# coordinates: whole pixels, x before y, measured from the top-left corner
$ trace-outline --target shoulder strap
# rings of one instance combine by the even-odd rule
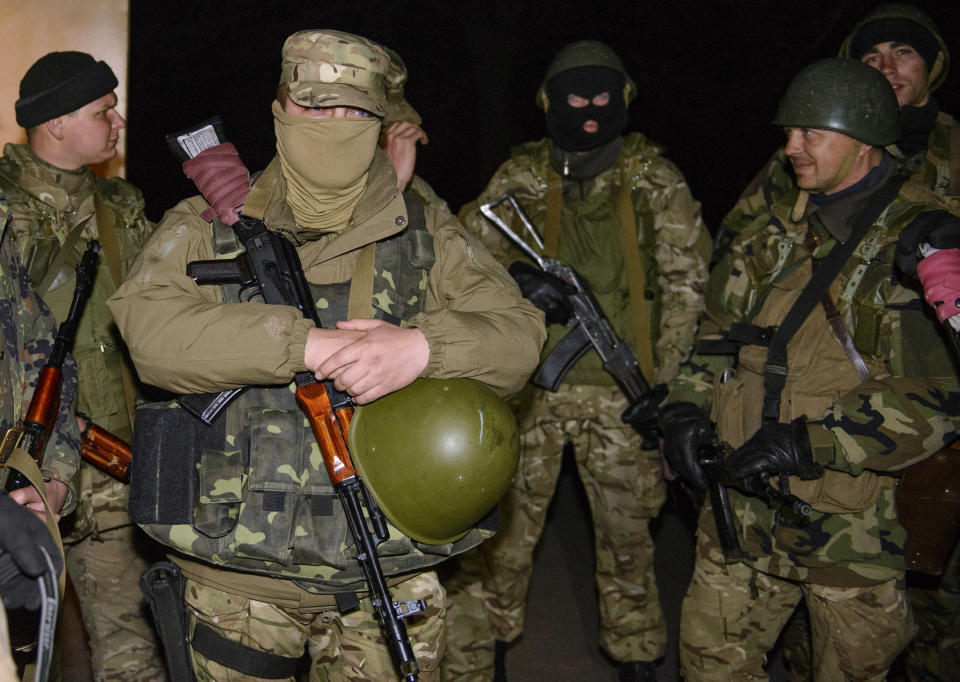
[[[779,420],[781,394],[786,382],[788,371],[787,344],[820,301],[875,221],[895,197],[906,178],[900,175],[894,175],[872,196],[854,220],[850,237],[846,242],[836,244],[817,269],[775,332],[771,341],[763,373],[764,393],[762,415],[764,422],[775,422]]]
[[[643,375],[653,381],[655,365],[648,307],[646,297],[646,273],[640,259],[640,250],[632,194],[626,167],[625,155],[621,155],[620,166],[620,186],[618,194],[618,215],[621,231],[623,255],[626,268],[627,279],[632,316],[636,355]]]

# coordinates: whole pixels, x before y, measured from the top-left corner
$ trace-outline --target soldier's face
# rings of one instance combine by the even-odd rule
[[[851,155],[856,154],[862,149],[870,149],[859,144],[852,137],[833,131],[808,128],[785,128],[787,139],[785,146],[785,152],[793,167],[798,187],[813,192],[823,192],[829,194],[845,188],[853,183],[844,180],[851,175],[848,163],[847,172],[840,177],[846,161]]]
[[[929,99],[928,86],[929,75],[926,63],[919,53],[906,43],[889,41],[875,44],[860,60],[879,70],[887,79],[895,91],[900,107],[909,106],[924,106]]]
[[[64,147],[76,163],[76,167],[100,163],[116,157],[120,130],[125,127],[125,119],[116,111],[117,96],[111,92],[75,111],[62,117]]]
[[[365,119],[374,116],[369,112],[362,109],[351,107],[305,107],[295,102],[288,95],[283,102],[283,111],[288,114],[310,118],[323,119],[341,118],[358,119]]]

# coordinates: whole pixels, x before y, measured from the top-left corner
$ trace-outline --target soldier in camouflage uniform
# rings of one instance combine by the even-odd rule
[[[683,604],[680,639],[681,666],[686,680],[766,679],[763,659],[801,598],[805,599],[811,619],[815,679],[880,680],[914,633],[905,591],[904,533],[894,506],[895,472],[937,451],[955,436],[960,407],[960,383],[935,323],[924,308],[915,282],[892,276],[899,232],[918,218],[956,227],[955,204],[910,181],[898,188],[897,164],[882,148],[899,138],[897,101],[887,82],[874,70],[852,60],[830,58],[799,72],[785,94],[775,124],[784,126],[788,137],[785,149],[797,178],[794,189],[770,205],[765,217],[741,232],[710,276],[702,338],[724,329],[742,342],[735,366],[697,354],[672,383],[671,402],[660,410],[666,454],[672,470],[705,489],[698,448],[717,435],[735,449],[724,465],[734,480],[754,475],[789,476],[790,492],[813,505],[809,518],[728,488],[744,558],[726,565],[709,502],[700,517],[694,576]],[[804,320],[786,344],[787,366],[780,370],[769,351],[769,330],[781,326],[817,267],[826,267],[830,252],[849,241],[855,247],[827,292]],[[850,236],[859,221],[866,234],[858,241]],[[879,196],[868,215],[863,207]]]
[[[125,275],[151,228],[144,215],[144,201],[139,190],[120,178],[99,178],[88,167],[115,157],[119,132],[126,123],[115,107],[117,79],[108,65],[80,52],[53,52],[39,59],[22,78],[16,110],[17,122],[27,130],[27,145],[6,144],[0,162],[0,189],[6,194],[14,221],[11,235],[33,282],[58,319],[65,318],[73,293],[74,269],[89,239],[98,238],[104,249],[92,293],[84,311],[72,351],[77,360],[80,380],[77,413],[125,441],[131,442],[135,376],[105,302]],[[96,679],[159,679],[164,673],[152,624],[145,616],[145,605],[137,587],[137,577],[148,564],[141,546],[150,543],[132,523],[127,512],[128,486],[84,462],[77,482],[80,498],[74,525],[66,540],[68,570],[80,596]]]
[[[7,205],[0,198],[0,343],[0,437],[24,418],[40,373],[48,358],[56,331],[56,326],[50,311],[34,290],[16,252]],[[52,432],[47,441],[40,473],[46,482],[46,496],[53,511],[65,516],[75,510],[77,498],[72,482],[79,464],[80,437],[73,413],[77,391],[76,364],[68,354],[62,369],[60,404]],[[44,503],[35,489],[29,486],[12,492],[9,496],[44,519]],[[10,672],[9,642],[5,616],[0,615],[2,630],[0,634],[0,649],[6,648],[6,667],[0,670],[2,679],[15,679],[15,668]],[[6,529],[4,534],[4,551],[12,551]],[[47,537],[48,543],[36,542],[53,548],[53,541]],[[10,523],[13,519],[8,515],[1,523]],[[23,560],[15,555],[18,565]],[[4,580],[9,585],[9,576]]]
[[[325,328],[317,328],[294,307],[238,301],[236,286],[198,286],[185,270],[191,260],[235,256],[241,245],[213,239],[223,225],[201,217],[208,204],[198,196],[168,210],[127,280],[109,302],[143,380],[178,393],[197,393],[253,385],[209,428],[170,402],[146,403],[139,408],[132,507],[137,522],[168,546],[185,576],[193,668],[199,680],[260,679],[246,663],[266,665],[289,680],[306,646],[312,661],[310,679],[388,680],[397,676],[371,605],[338,500],[331,487],[314,436],[293,399],[293,374],[309,370],[365,404],[410,384],[418,377],[473,377],[505,396],[518,390],[532,370],[545,335],[541,313],[523,299],[513,280],[455,220],[398,191],[397,173],[377,143],[387,106],[384,79],[390,57],[380,45],[360,37],[332,30],[306,30],[291,35],[283,45],[281,85],[273,108],[278,154],[253,184],[243,209],[294,242]],[[490,535],[478,527],[456,542],[438,546],[415,542],[390,525],[390,539],[378,548],[394,600],[426,599],[427,611],[407,624],[423,680],[435,680],[444,645],[444,593],[431,566]],[[220,655],[238,644],[243,655]]]
[[[861,60],[880,70],[895,88],[900,108],[902,138],[888,150],[901,161],[914,180],[942,195],[960,195],[960,127],[951,115],[942,111],[932,93],[947,79],[950,63],[950,55],[944,39],[937,26],[928,15],[912,5],[892,3],[879,6],[863,17],[841,45],[839,56]],[[782,150],[778,150],[764,168],[759,172],[721,223],[717,237],[718,257],[737,233],[763,219],[767,207],[792,187],[793,179],[789,163]]]
[[[698,207],[678,169],[662,155],[662,148],[639,133],[621,134],[627,122],[627,106],[637,92],[622,63],[607,45],[593,41],[579,41],[565,46],[551,62],[536,101],[545,111],[549,138],[515,147],[478,199],[461,210],[460,217],[503,264],[524,257],[476,208],[509,190],[546,239],[548,254],[572,265],[589,284],[618,334],[630,343],[650,384],[668,381],[691,349],[706,277],[710,243]],[[596,584],[600,606],[602,648],[620,664],[621,679],[654,679],[654,661],[662,656],[667,637],[653,573],[653,543],[647,526],[664,503],[665,490],[658,453],[641,450],[638,433],[619,420],[627,402],[592,348],[568,373],[556,393],[529,386],[516,406],[523,434],[520,470],[499,508],[501,528],[495,537],[481,546],[483,561],[483,599],[497,640],[508,643],[520,635],[534,552],[559,475],[564,445],[571,444],[590,504],[596,539]],[[492,674],[493,658],[476,608],[466,609],[462,623],[451,622],[453,645],[478,678]],[[564,316],[547,309],[548,339],[543,358],[567,332]],[[521,224],[508,207],[497,210],[508,224]],[[457,587],[464,598],[477,589]],[[451,679],[469,670],[450,670]],[[520,285],[529,299],[536,296]]]

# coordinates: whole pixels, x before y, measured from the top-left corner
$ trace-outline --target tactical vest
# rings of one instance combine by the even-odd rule
[[[0,164],[0,188],[7,198],[9,209],[14,218],[19,250],[32,282],[57,319],[64,319],[69,309],[75,284],[75,267],[84,252],[91,222],[99,233],[101,221],[111,220],[118,245],[119,267],[123,276],[141,248],[145,235],[141,228],[144,220],[142,195],[131,185],[122,180],[93,177],[95,207],[87,221],[71,227],[69,215],[54,208],[21,189],[19,182],[22,169],[11,159],[4,158]],[[105,301],[118,287],[106,258],[101,257],[93,290],[81,318],[72,353],[77,361],[80,380],[77,402],[77,411],[89,416],[99,425],[125,441],[131,439],[131,427],[121,367],[126,360],[120,337]]]
[[[790,476],[791,493],[812,504],[815,512],[809,520],[778,512],[761,500],[730,491],[742,527],[741,542],[755,568],[791,579],[806,579],[818,570],[821,584],[847,586],[878,583],[902,572],[905,532],[896,519],[894,499],[895,478],[865,470],[857,476],[828,468],[820,478],[806,481]],[[873,377],[891,371],[908,376],[944,376],[950,358],[911,350],[937,343],[937,330],[916,293],[896,286],[893,263],[898,233],[924,208],[902,199],[911,189],[905,185],[900,198],[894,200],[872,226],[830,289],[847,331]],[[808,222],[790,223],[785,215],[768,215],[768,225],[743,231],[740,244],[750,256],[744,261],[754,286],[747,283],[727,285],[743,298],[738,307],[749,321],[761,328],[780,324],[811,277],[810,253],[804,242]],[[799,417],[821,415],[843,395],[863,383],[828,322],[822,306],[818,305],[789,343],[789,372],[780,403],[780,423]],[[767,347],[750,341],[739,351],[737,368],[718,373],[713,385],[712,415],[719,437],[737,448],[760,428]],[[715,533],[712,519],[701,525],[709,534]],[[713,308],[724,307],[722,301],[713,301]]]
[[[315,439],[295,401],[293,383],[280,387],[249,387],[209,428],[170,401],[146,403],[138,407],[134,454],[135,463],[131,495],[131,515],[152,537],[191,556],[232,569],[294,579],[304,588],[316,592],[352,591],[361,587],[363,578],[340,503],[330,483]],[[405,194],[409,217],[407,229],[374,245],[374,285],[370,316],[402,325],[425,308],[428,273],[435,259],[432,235],[427,231],[422,203]],[[455,543],[436,546],[415,542],[390,525],[390,539],[377,548],[385,576],[423,569],[474,546],[493,533],[490,518]],[[352,281],[331,285],[310,285],[324,327],[346,318]],[[240,249],[231,231],[216,230],[215,252],[226,258]],[[224,288],[226,301],[237,302],[236,289]]]

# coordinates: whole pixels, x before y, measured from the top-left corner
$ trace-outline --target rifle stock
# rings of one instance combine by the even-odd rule
[[[85,461],[125,483],[129,483],[129,468],[132,461],[131,448],[129,444],[108,431],[90,422],[81,442],[81,457]]]

